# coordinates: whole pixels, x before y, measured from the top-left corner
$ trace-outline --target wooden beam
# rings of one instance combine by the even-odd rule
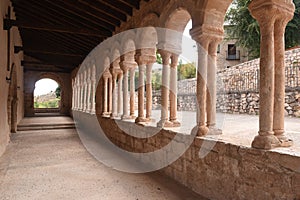
[[[34,61],[22,61],[21,64],[23,66],[30,66],[34,67],[32,66],[48,67],[57,67],[61,69],[73,69],[77,66],[68,64],[56,62],[50,62]]]
[[[34,49],[26,48],[18,46],[15,46],[14,48],[14,52],[17,53],[21,51],[27,52],[29,53],[46,54],[55,55],[71,57],[75,57],[84,58],[85,56],[86,55],[79,54],[69,53],[54,51],[48,51],[43,49],[37,50],[39,49]]]
[[[25,72],[30,71],[44,72],[48,72],[61,73],[70,73],[71,71],[62,70],[50,69],[42,69],[36,68],[24,67],[24,70]]]
[[[74,28],[72,27],[68,27],[59,25],[43,24],[29,23],[15,20],[5,19],[4,18],[4,23],[6,27],[9,27],[16,26],[19,28],[37,30],[48,31],[52,32],[67,33],[81,35],[97,37],[108,37],[112,35],[112,33],[108,31],[98,31]]]

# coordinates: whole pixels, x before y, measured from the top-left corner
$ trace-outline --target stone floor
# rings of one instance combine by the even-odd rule
[[[73,200],[77,199],[102,200],[180,200],[196,200],[205,199],[170,179],[158,173],[136,174],[130,174],[117,171],[105,166],[93,158],[85,149],[81,143],[75,129],[62,129],[60,130],[23,131],[13,135],[12,140],[5,153],[0,159],[0,200],[30,200],[35,199],[42,200],[47,199],[52,200],[56,199]],[[39,118],[25,118],[21,123],[67,123],[73,120],[66,117],[43,117]]]

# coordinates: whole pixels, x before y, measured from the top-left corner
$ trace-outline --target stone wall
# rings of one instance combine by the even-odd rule
[[[265,151],[249,148],[201,137],[196,137],[183,155],[177,160],[160,171],[198,193],[210,199],[285,199],[300,199],[300,170],[299,166],[300,158],[294,155],[288,155],[270,151]],[[166,130],[158,130],[156,135],[149,138],[143,139],[131,136],[140,133],[142,127],[134,126],[132,122],[117,121],[99,117],[98,119],[102,129],[111,142],[123,149],[130,152],[152,152],[161,149],[173,139],[176,133]],[[90,124],[85,124],[92,116],[88,114],[76,112],[76,119],[80,119],[78,124],[81,130],[88,130],[83,127],[88,126],[89,130],[98,130],[94,128],[91,129]],[[154,162],[164,162],[167,158],[163,156],[150,161],[147,166]],[[127,127],[131,131],[131,135],[127,134],[117,126]],[[147,127],[147,131],[151,132],[157,127]],[[184,137],[191,137],[190,135],[177,133]],[[199,155],[200,148],[203,155],[200,159]],[[136,164],[132,167],[137,167]],[[93,122],[92,124],[98,124]]]
[[[217,73],[218,77],[217,82],[217,110],[224,113],[255,114],[259,114],[259,59],[257,59],[226,69],[222,70]],[[286,72],[286,91],[285,102],[286,116],[300,117],[300,48],[296,48],[285,52]],[[188,79],[186,80],[182,80],[178,82],[178,111],[196,111],[197,107],[196,102],[196,79]],[[154,109],[158,109],[160,104],[160,90],[153,93],[153,104]]]
[[[25,116],[34,116],[35,111],[34,110],[34,95],[35,83],[39,80],[44,78],[48,78],[52,79],[58,83],[61,87],[61,98],[60,111],[59,111],[61,114],[70,115],[72,104],[72,90],[71,75],[66,73],[58,73],[44,72],[30,71],[26,71],[24,74],[24,80],[25,87],[24,94]]]
[[[0,128],[1,126],[0,135],[0,157],[5,150],[5,149],[10,139],[10,133],[13,128],[23,117],[23,67],[21,67],[21,61],[23,57],[23,53],[14,54],[13,46],[22,46],[22,42],[17,28],[13,27],[10,32],[11,37],[10,42],[10,61],[8,67],[8,50],[7,46],[8,38],[8,31],[3,30],[3,20],[8,12],[8,7],[12,5],[9,0],[0,0],[0,14],[1,18],[0,23],[0,56],[1,54],[0,63],[0,103],[1,107],[0,112]],[[15,18],[13,10],[12,11],[12,18],[16,19]],[[11,78],[11,80],[7,82],[6,78]],[[7,68],[11,68],[8,70]]]

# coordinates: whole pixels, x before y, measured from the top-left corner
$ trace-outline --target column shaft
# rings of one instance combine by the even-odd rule
[[[122,95],[123,97],[122,93],[123,85],[123,74],[120,74],[118,80],[118,109],[117,107],[118,116],[120,116],[121,118],[122,112],[122,108],[123,100]]]
[[[109,92],[108,90],[109,94],[108,93],[109,100],[109,104],[108,109],[109,109],[108,111],[110,115],[112,113],[113,101],[113,96],[112,98],[113,94],[113,79],[111,76],[109,79]]]
[[[103,80],[104,84],[103,90],[104,88],[103,105],[103,114],[104,116],[108,114],[108,78],[104,78]]]
[[[151,118],[152,114],[152,68],[153,64],[148,64],[146,68],[146,118],[149,119]]]
[[[117,117],[117,75],[113,75],[112,88],[112,110],[111,117],[113,118]]]
[[[217,50],[218,42],[214,41],[210,43],[208,51],[209,55],[208,60],[207,82],[207,112],[207,125],[210,129],[210,127],[214,127],[216,124],[216,79],[217,59]]]
[[[130,116],[133,117],[134,117],[135,113],[135,82],[134,78],[135,74],[135,70],[133,67],[130,71]]]
[[[145,90],[144,75],[145,77],[146,64],[142,63],[143,64],[139,64],[139,77],[138,94],[138,116],[136,120],[137,124],[139,122],[143,122],[145,121],[144,108],[144,102]]]
[[[178,55],[174,55],[174,53],[171,58],[171,62],[170,81],[170,92],[169,96],[170,100],[170,121],[174,124],[172,125],[177,127],[180,126],[180,122],[177,119],[177,71],[178,59]]]
[[[129,102],[128,95],[128,70],[126,69],[127,70],[123,70],[124,76],[123,91],[123,114],[122,118],[124,119],[128,119],[129,118],[128,103]]]

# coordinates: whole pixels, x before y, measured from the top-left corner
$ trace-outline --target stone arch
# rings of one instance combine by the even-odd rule
[[[158,27],[159,25],[159,19],[160,15],[158,13],[154,12],[150,12],[146,14],[141,21],[138,26],[139,27],[148,27],[146,26]]]
[[[10,76],[8,79],[9,83],[9,89],[8,102],[7,106],[8,106],[7,112],[8,110],[8,123],[10,128],[10,132],[15,133],[17,129],[17,113],[18,103],[18,99],[17,88],[18,90],[17,81],[17,76],[16,65],[13,63],[11,67],[11,71]]]
[[[187,11],[188,10],[182,7],[180,7],[174,10],[169,14],[167,19],[164,25],[165,28],[177,31],[179,32],[183,32],[187,24],[191,18],[191,14]]]

